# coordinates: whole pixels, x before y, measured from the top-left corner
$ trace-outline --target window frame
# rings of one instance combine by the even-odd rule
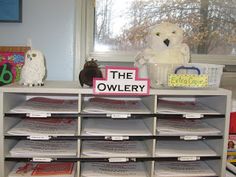
[[[93,52],[94,24],[94,16],[96,0],[76,0],[76,8],[75,37],[76,35],[75,42],[75,70],[74,75],[77,79],[79,71],[82,69],[87,58],[93,58],[103,63],[109,63],[113,62],[118,63],[133,63],[134,61],[135,52],[119,52],[115,51],[107,52]],[[196,63],[208,63],[212,64],[231,65],[236,65],[236,56],[224,55],[213,55],[191,54],[191,62]]]

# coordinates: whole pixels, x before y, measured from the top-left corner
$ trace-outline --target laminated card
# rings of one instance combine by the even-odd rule
[[[53,177],[74,177],[76,168],[75,169],[75,164],[71,162],[62,162],[42,163],[29,163],[19,162],[21,163],[17,163],[10,173],[8,177],[31,177],[35,176],[36,177],[44,177],[48,176]]]

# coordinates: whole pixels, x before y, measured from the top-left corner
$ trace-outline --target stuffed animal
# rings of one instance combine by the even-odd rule
[[[26,85],[31,87],[34,86],[42,86],[44,85],[43,80],[45,76],[46,71],[44,57],[41,51],[35,50],[32,49],[27,52],[25,56],[25,62],[23,66],[21,71],[20,82],[21,84]]]
[[[146,64],[149,63],[154,63],[177,64],[184,64],[188,63],[190,59],[190,55],[189,48],[187,44],[183,43],[183,30],[180,28],[175,24],[170,23],[166,22],[162,22],[164,23],[158,24],[156,25],[151,28],[148,34],[148,46],[137,55],[135,59],[135,66],[139,68],[139,72],[141,75],[141,77],[147,77],[147,71]]]
[[[84,84],[90,87],[94,86],[93,85],[93,79],[94,77],[98,78],[102,78],[102,73],[98,66],[97,62],[95,61],[97,60],[91,59],[90,61],[86,61],[86,63],[84,65],[83,71],[82,69],[79,75],[79,80],[82,87],[83,87]]]

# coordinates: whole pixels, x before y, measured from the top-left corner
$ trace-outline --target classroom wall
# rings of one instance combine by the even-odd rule
[[[74,26],[75,0],[23,0],[23,23],[0,23],[0,45],[3,46],[8,45],[12,46],[17,45],[27,45],[31,40],[33,48],[41,50],[45,54],[47,69],[47,80],[73,80],[74,44]]]

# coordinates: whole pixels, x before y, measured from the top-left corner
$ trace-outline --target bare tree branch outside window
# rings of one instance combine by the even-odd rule
[[[179,24],[185,31],[185,42],[188,43],[192,53],[199,54],[212,54],[227,55],[232,54],[232,51],[236,49],[236,0],[118,0],[96,0],[95,39],[95,50],[100,51],[99,46],[106,46],[107,50],[112,51],[134,51],[142,49],[146,46],[146,37],[149,27],[161,22],[166,21]]]

